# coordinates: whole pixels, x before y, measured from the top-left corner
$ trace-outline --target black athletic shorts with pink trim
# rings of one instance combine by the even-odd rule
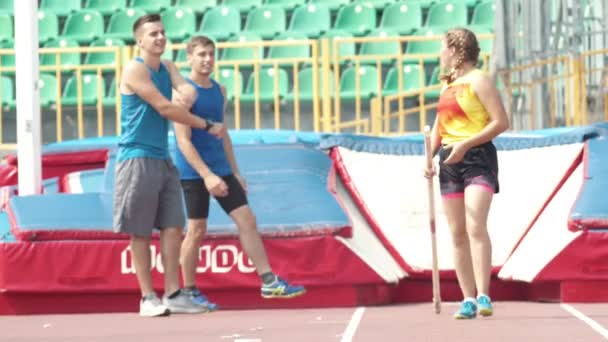
[[[452,148],[441,147],[439,151],[439,177],[440,189],[442,197],[460,197],[464,195],[465,188],[470,185],[475,185],[483,188],[492,193],[499,193],[498,172],[498,161],[496,148],[492,142],[489,142],[469,149],[465,154],[462,161],[454,164],[444,164],[443,162],[450,154]]]

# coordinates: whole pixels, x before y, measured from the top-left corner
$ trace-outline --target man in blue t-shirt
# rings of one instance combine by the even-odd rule
[[[149,317],[167,315],[172,312],[194,313],[205,311],[193,304],[190,296],[179,289],[179,256],[185,218],[178,172],[173,164],[168,151],[168,140],[169,120],[200,129],[205,129],[211,134],[221,137],[225,134],[225,128],[219,124],[210,125],[205,119],[190,113],[171,101],[174,88],[182,101],[192,103],[196,96],[195,90],[180,74],[172,62],[161,60],[166,44],[165,31],[159,15],[151,14],[137,19],[133,26],[133,32],[141,55],[125,66],[120,85],[121,101],[121,134],[119,138],[115,176],[113,218],[114,232],[130,234],[130,248],[142,296],[140,303],[139,315]],[[165,283],[165,294],[161,302],[152,285],[150,242],[153,228],[159,228]]]
[[[175,131],[178,147],[175,157],[175,163],[180,173],[185,199],[188,219],[186,236],[182,245],[181,257],[185,291],[189,292],[194,302],[211,310],[217,307],[196,289],[195,278],[200,246],[207,229],[210,195],[214,196],[223,209],[237,225],[243,250],[253,263],[261,279],[261,295],[265,298],[288,298],[298,296],[305,292],[304,287],[291,285],[273,273],[268,261],[262,239],[257,229],[256,219],[247,201],[246,192],[247,186],[244,178],[240,175],[229,134],[220,139],[212,135],[206,130],[182,124],[175,124]],[[191,70],[189,82],[196,88],[197,96],[190,110],[196,115],[207,120],[213,126],[223,124],[226,104],[226,89],[210,77],[214,66],[215,46],[213,41],[203,36],[196,36],[187,44],[187,57]],[[173,101],[183,103],[178,95]]]

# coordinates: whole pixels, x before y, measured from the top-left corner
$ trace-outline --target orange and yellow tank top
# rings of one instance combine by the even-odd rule
[[[438,129],[442,144],[450,144],[465,140],[481,131],[486,126],[490,116],[472,88],[470,81],[471,77],[475,73],[483,73],[478,69],[474,69],[466,75],[462,76],[446,86],[439,98],[437,113],[438,117]]]

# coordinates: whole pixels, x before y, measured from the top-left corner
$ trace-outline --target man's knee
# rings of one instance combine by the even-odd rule
[[[207,219],[198,219],[194,220],[188,220],[187,236],[195,241],[200,242],[205,237],[207,229]]]
[[[232,211],[231,215],[241,230],[257,230],[257,220],[255,215],[249,206],[246,205]]]

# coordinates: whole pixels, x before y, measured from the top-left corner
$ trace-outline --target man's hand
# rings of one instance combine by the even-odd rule
[[[210,174],[203,178],[206,187],[210,194],[215,197],[224,197],[228,195],[228,188],[225,182],[221,178],[211,172]]]
[[[247,193],[247,186],[246,179],[242,176],[239,174],[235,174],[235,176],[239,182],[245,193]]]
[[[218,138],[222,138],[226,135],[227,131],[227,130],[223,123],[215,123],[215,121],[212,125],[212,127],[208,130],[209,134],[213,135]]]

